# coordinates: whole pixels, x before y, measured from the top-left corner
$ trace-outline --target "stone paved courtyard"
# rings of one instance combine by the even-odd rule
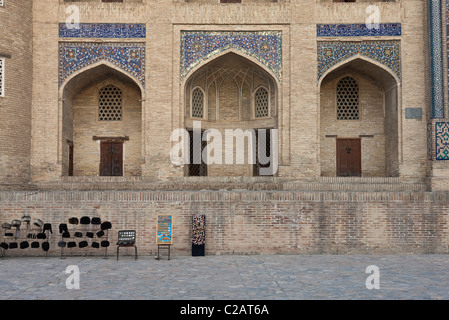
[[[157,260],[152,256],[141,256],[136,262],[133,256],[121,256],[118,262],[114,256],[105,257],[68,257],[63,259],[56,257],[41,258],[7,257],[0,258],[0,287],[2,300],[57,300],[61,299],[92,300],[271,300],[303,300],[316,299],[320,300],[339,299],[351,300],[444,299],[449,299],[449,255],[219,255],[202,257],[180,256],[172,256],[170,260],[165,259]],[[374,273],[366,273],[366,267],[376,265],[379,271],[379,288],[367,289],[366,280]],[[65,282],[72,284],[73,272],[65,273],[68,266],[77,266],[79,271],[79,289],[68,289]]]

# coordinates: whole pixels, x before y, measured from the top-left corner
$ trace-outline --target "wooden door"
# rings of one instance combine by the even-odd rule
[[[123,176],[123,142],[102,142],[101,145],[100,176]]]
[[[361,176],[361,139],[357,138],[355,139],[337,139],[337,176]]]

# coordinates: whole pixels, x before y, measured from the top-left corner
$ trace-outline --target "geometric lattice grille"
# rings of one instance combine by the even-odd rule
[[[337,85],[337,120],[359,120],[359,88],[357,82],[354,78],[348,76],[340,80]]]
[[[257,118],[262,117],[266,117],[269,115],[268,104],[268,91],[264,88],[260,88],[256,91],[255,98],[255,117]]]
[[[122,120],[122,94],[121,90],[113,85],[108,85],[100,90],[99,95],[99,121],[118,121]]]
[[[201,118],[203,118],[203,104],[204,98],[202,90],[198,88],[197,88],[193,91],[192,96],[192,117]]]
[[[4,62],[4,58],[0,58],[0,96],[3,97],[4,95]]]

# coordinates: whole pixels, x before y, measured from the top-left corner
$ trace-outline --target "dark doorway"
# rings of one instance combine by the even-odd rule
[[[271,139],[271,129],[256,129],[255,134],[256,142],[255,140],[256,148],[255,147],[256,155],[256,161],[254,165],[253,175],[256,176],[273,176],[272,170],[269,170],[272,163]],[[265,136],[264,138],[260,136],[261,130],[265,131]],[[261,168],[265,169],[263,174],[261,174]],[[263,159],[260,159],[262,155]]]
[[[123,176],[123,142],[115,142],[105,141],[101,142],[101,146],[100,175],[103,176]]]
[[[361,176],[361,139],[359,138],[351,139],[337,139],[337,176]]]
[[[203,137],[205,131],[201,131],[201,135],[198,131],[198,134],[194,134],[194,131],[188,131],[189,134],[190,148],[189,152],[190,156],[190,163],[188,168],[189,172],[189,176],[207,176],[207,165],[203,158],[203,152],[207,146],[207,141],[203,141],[202,137]]]
[[[74,163],[73,156],[74,148],[73,144],[69,144],[69,159],[68,172],[68,176],[73,176],[73,171]]]

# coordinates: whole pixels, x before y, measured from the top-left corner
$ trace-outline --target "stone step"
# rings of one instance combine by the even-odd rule
[[[149,182],[136,179],[132,180],[122,179],[98,179],[88,181],[84,179],[70,182],[68,181],[39,183],[36,189],[47,190],[85,190],[89,191],[96,190],[167,190],[171,191],[178,190],[251,190],[307,191],[427,191],[427,184],[423,183],[404,183],[395,178],[391,179],[387,178],[379,179],[353,179],[351,178],[347,180],[343,179],[322,179],[318,182],[282,182],[258,181],[256,180],[249,182],[238,181],[234,182],[221,182],[217,181],[196,179],[189,181],[182,180],[178,182]]]

